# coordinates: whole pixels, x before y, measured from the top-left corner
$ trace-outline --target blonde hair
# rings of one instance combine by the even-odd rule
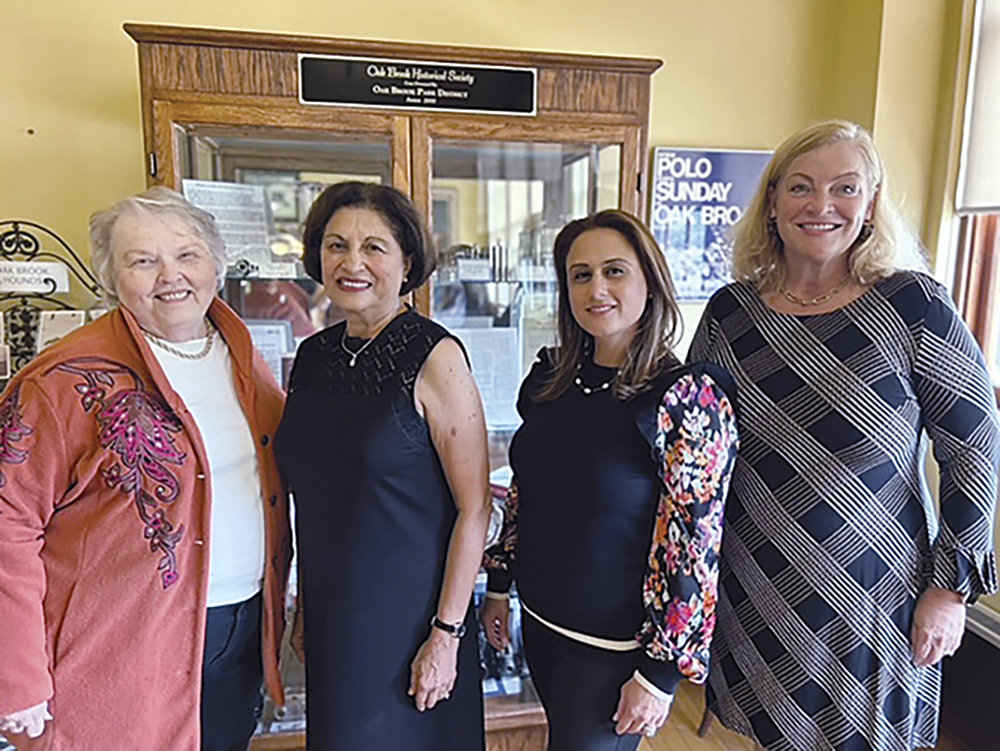
[[[637,332],[627,349],[625,359],[613,382],[614,395],[623,401],[647,388],[652,380],[666,368],[680,363],[672,351],[680,335],[682,320],[668,266],[664,256],[652,234],[639,219],[623,211],[611,209],[568,223],[555,239],[554,260],[558,285],[558,308],[557,312],[559,347],[555,357],[555,369],[552,376],[532,398],[537,401],[548,401],[559,397],[571,384],[583,359],[593,354],[593,337],[582,328],[573,316],[569,297],[567,259],[573,242],[587,231],[602,228],[612,229],[622,235],[635,252],[645,279],[649,298],[641,315]]]
[[[803,154],[837,143],[850,142],[856,146],[865,164],[872,198],[872,213],[849,252],[849,266],[851,275],[858,284],[868,284],[890,275],[897,270],[897,246],[907,232],[898,211],[888,194],[886,169],[880,154],[870,134],[861,126],[845,120],[828,120],[808,127],[787,138],[775,151],[745,213],[733,230],[733,275],[736,280],[753,283],[760,292],[775,291],[783,283],[785,275],[784,246],[771,215],[777,188],[793,161]]]

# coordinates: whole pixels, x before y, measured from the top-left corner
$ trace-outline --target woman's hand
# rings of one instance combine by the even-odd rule
[[[460,639],[432,626],[430,635],[420,648],[410,667],[411,678],[408,694],[414,697],[416,708],[421,712],[433,708],[438,702],[449,698],[457,677],[457,656]]]
[[[54,719],[48,710],[48,702],[46,701],[32,707],[0,718],[0,732],[14,734],[25,733],[31,738],[36,738],[42,735],[45,729],[45,722]]]
[[[953,655],[960,645],[964,631],[966,612],[963,595],[935,586],[930,586],[921,594],[915,609],[911,631],[911,643],[915,665],[921,667],[936,664],[944,657]]]
[[[305,662],[304,617],[304,610],[300,596],[295,612],[292,629],[289,639],[289,644],[295,655],[304,666]]]
[[[664,701],[656,697],[645,688],[633,677],[623,684],[620,693],[620,699],[618,707],[611,719],[616,722],[615,732],[620,735],[640,733],[652,737],[668,719],[672,701]]]
[[[494,598],[486,597],[483,603],[480,614],[480,621],[484,629],[487,640],[496,649],[502,651],[510,645],[509,625],[510,609],[508,598]]]

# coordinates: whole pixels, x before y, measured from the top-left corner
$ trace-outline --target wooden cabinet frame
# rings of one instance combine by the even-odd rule
[[[191,125],[212,125],[314,133],[331,132],[389,136],[392,149],[392,185],[410,195],[430,220],[431,139],[435,137],[512,141],[538,141],[620,145],[620,208],[642,217],[648,180],[641,179],[648,142],[651,75],[663,64],[657,59],[625,58],[298,36],[177,27],[125,24],[125,30],[138,44],[143,126],[149,185],[162,184],[179,189],[181,180],[180,136]],[[537,116],[508,117],[436,111],[419,112],[304,105],[298,102],[298,56],[304,53],[534,67],[538,70]],[[417,308],[428,313],[431,294],[426,285],[414,294]]]
[[[497,140],[537,140],[621,144],[621,208],[640,215],[645,205],[645,181],[640,179],[647,147],[651,75],[663,64],[657,59],[625,58],[284,35],[178,27],[126,24],[124,29],[138,44],[144,139],[149,169],[148,183],[179,187],[180,178],[176,128],[195,123],[302,130],[391,134],[393,146],[393,185],[411,194],[426,210],[430,155],[425,144],[427,135],[487,138]],[[538,109],[534,117],[500,117],[436,111],[416,112],[303,105],[299,103],[297,55],[301,53],[326,54],[476,64],[526,66],[538,68]]]
[[[663,64],[660,60],[354,40],[150,25],[126,24],[124,29],[138,44],[142,116],[148,182],[180,189],[182,174],[182,136],[193,129],[219,127],[238,134],[284,135],[293,140],[309,140],[328,133],[386,137],[391,147],[391,184],[409,194],[430,221],[433,139],[481,141],[562,143],[620,147],[619,180],[620,208],[642,217],[648,180],[641,179],[647,160],[651,75]],[[537,68],[537,114],[533,116],[496,116],[446,111],[421,111],[305,105],[298,101],[298,55],[302,53],[468,64]],[[496,704],[485,720],[490,749],[540,748],[546,735],[541,707]],[[255,749],[302,748],[302,735],[256,739]],[[414,294],[417,308],[427,313],[431,294],[426,284]]]
[[[392,146],[392,184],[404,192],[410,193],[411,167],[409,158],[410,128],[409,117],[377,112],[370,113],[353,111],[342,113],[332,123],[329,114],[322,109],[299,106],[291,107],[283,102],[264,107],[251,107],[224,102],[205,102],[185,100],[154,99],[150,103],[150,127],[145,127],[147,142],[151,144],[149,163],[156,166],[155,175],[151,167],[147,180],[150,185],[160,184],[179,189],[182,179],[178,131],[192,125],[243,128],[247,134],[268,129],[296,136],[334,132],[348,134],[388,136]]]

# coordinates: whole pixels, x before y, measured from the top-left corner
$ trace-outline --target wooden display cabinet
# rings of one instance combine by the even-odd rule
[[[566,221],[612,206],[643,215],[651,75],[662,65],[659,60],[314,37],[132,24],[124,29],[137,42],[148,182],[180,189],[185,178],[265,184],[274,221],[272,247],[294,260],[305,210],[324,184],[342,179],[364,179],[390,184],[412,197],[427,218],[441,252],[438,274],[414,294],[417,309],[449,326],[466,344],[483,394],[491,437],[491,463],[495,476],[504,474],[507,444],[518,422],[512,407],[517,386],[539,347],[554,342],[554,279],[551,241]],[[305,105],[299,98],[299,54],[444,64],[534,68],[537,75],[535,115],[517,116],[421,109]],[[330,322],[315,285],[295,274],[283,279],[255,280],[244,268],[227,285],[226,298],[247,318],[271,317],[277,307],[259,302],[307,299],[305,315],[292,322],[296,338]],[[544,714],[532,697],[487,700],[489,749],[500,751],[543,748],[545,735]],[[256,738],[254,749],[302,748],[302,734]],[[480,356],[504,369],[483,383]]]

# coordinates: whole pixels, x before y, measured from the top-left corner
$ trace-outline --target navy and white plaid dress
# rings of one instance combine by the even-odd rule
[[[909,632],[917,598],[930,583],[974,597],[997,589],[992,535],[1000,443],[993,387],[979,349],[943,287],[925,274],[901,271],[875,284],[867,293],[835,312],[797,317],[770,310],[751,285],[735,283],[719,291],[710,301],[693,343],[690,359],[716,362],[731,372],[739,385],[741,447],[726,509],[717,628],[710,679],[709,705],[726,726],[774,750],[902,750],[936,745],[941,666],[914,667]],[[942,469],[940,519],[923,477],[925,432]]]

